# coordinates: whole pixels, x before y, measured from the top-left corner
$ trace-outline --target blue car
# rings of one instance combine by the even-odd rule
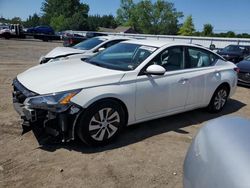
[[[35,27],[27,29],[27,33],[40,34],[44,34],[51,35],[55,34],[54,33],[53,27],[52,29],[50,26],[39,26]]]

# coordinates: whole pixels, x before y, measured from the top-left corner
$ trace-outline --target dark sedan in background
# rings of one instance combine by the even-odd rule
[[[96,32],[88,32],[87,31],[86,36],[81,35],[77,34],[67,34],[67,35],[63,37],[63,46],[67,47],[71,47],[87,39],[99,36],[107,36],[107,34]]]
[[[242,85],[250,86],[250,56],[247,56],[246,58],[237,64],[238,69],[239,67],[238,82],[241,86]]]
[[[225,59],[234,63],[237,63],[242,60],[247,56],[250,55],[250,46],[240,45],[229,45],[222,49],[217,52],[217,53],[225,58]]]

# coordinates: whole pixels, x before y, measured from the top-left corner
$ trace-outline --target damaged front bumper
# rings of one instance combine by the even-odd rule
[[[62,142],[67,142],[75,139],[74,129],[76,125],[76,121],[82,109],[78,105],[71,103],[62,111],[57,112],[44,109],[35,108],[31,108],[31,107],[25,104],[26,98],[40,96],[30,91],[20,84],[16,78],[13,83],[13,104],[14,108],[18,113],[23,121],[22,128],[23,126],[23,134],[31,130],[38,129],[40,133],[39,138],[43,138],[42,139],[51,137],[54,140]]]

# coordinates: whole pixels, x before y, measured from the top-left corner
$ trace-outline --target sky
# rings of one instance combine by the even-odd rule
[[[204,24],[209,23],[213,25],[215,32],[226,32],[231,30],[237,33],[243,33],[245,32],[250,33],[250,0],[168,0],[174,3],[176,10],[184,13],[184,19],[180,20],[181,24],[188,15],[192,15],[196,30],[201,31]],[[21,17],[24,21],[30,15],[34,13],[42,14],[40,10],[43,0],[0,0],[0,17],[11,18],[16,17],[14,16]],[[89,14],[97,14],[101,15],[108,14],[116,15],[116,11],[120,5],[120,0],[80,0],[80,1],[89,5],[90,9]],[[136,3],[140,0],[135,0]],[[151,0],[154,2],[157,0]]]

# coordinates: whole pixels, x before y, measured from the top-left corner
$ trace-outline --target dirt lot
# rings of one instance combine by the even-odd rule
[[[55,47],[63,45],[60,43],[52,43],[22,40],[0,40],[0,187],[108,187],[164,187],[177,188],[182,187],[182,166],[187,149],[193,138],[201,126],[208,120],[224,115],[239,115],[245,117],[250,117],[250,89],[239,87],[236,94],[228,103],[225,109],[220,114],[212,115],[202,110],[197,110],[140,124],[132,126],[126,129],[114,144],[100,148],[90,148],[77,142],[39,147],[37,141],[32,132],[26,134],[21,137],[20,119],[12,107],[11,90],[11,83],[13,78],[19,73],[34,65],[38,64],[38,58]]]

